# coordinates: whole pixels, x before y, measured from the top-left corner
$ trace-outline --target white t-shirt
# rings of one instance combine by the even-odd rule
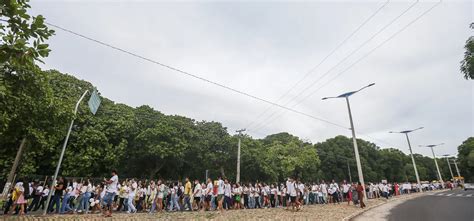
[[[224,195],[228,197],[231,197],[231,193],[232,193],[231,189],[231,185],[228,183],[229,184],[225,184],[224,187]]]
[[[46,188],[42,191],[42,195],[43,197],[48,196],[50,190],[47,188]]]
[[[113,181],[109,184],[108,184],[107,188],[107,192],[112,193],[117,192],[118,177],[119,176],[115,175],[109,180]]]
[[[135,197],[135,193],[136,195],[134,188],[133,190],[133,185],[132,183],[132,188],[128,188],[128,199],[129,199],[133,200]]]
[[[305,188],[304,184],[300,183],[298,186],[300,193],[304,193],[304,188]]]
[[[39,193],[42,193],[44,188],[42,187],[44,186],[38,186],[36,190],[36,193],[37,191],[38,195],[42,195]]]
[[[276,188],[272,188],[271,190],[271,194],[276,195],[277,195],[277,189]]]
[[[295,197],[297,196],[297,192],[296,190],[295,183],[293,182],[287,182],[287,189],[290,196]]]
[[[194,190],[194,197],[201,197],[201,183],[200,185],[199,183],[195,185]]]
[[[343,192],[346,193],[349,191],[350,187],[350,185],[348,184],[343,184]]]
[[[87,188],[86,192],[90,192],[89,193],[93,191],[94,191],[94,189],[92,185],[92,184],[89,183],[87,186]]]
[[[320,185],[320,186],[322,193],[327,193],[327,184],[324,183]]]
[[[207,195],[212,196],[213,194],[213,186],[212,182],[210,183],[208,183],[207,186],[207,192],[206,190],[207,194]]]
[[[218,195],[224,194],[224,181],[220,179],[218,181]]]
[[[87,192],[87,190],[88,186],[83,185],[80,189],[81,194],[83,194]]]

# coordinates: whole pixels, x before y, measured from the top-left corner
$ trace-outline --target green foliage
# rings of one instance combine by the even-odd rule
[[[102,102],[96,115],[90,114],[85,101],[80,104],[60,173],[65,176],[89,176],[100,177],[108,174],[112,168],[117,168],[121,176],[127,177],[180,179],[186,176],[203,179],[207,169],[211,177],[222,175],[234,180],[236,168],[237,142],[241,138],[241,181],[258,181],[270,182],[281,181],[291,176],[307,181],[348,179],[347,166],[352,170],[352,179],[357,181],[357,175],[351,138],[339,136],[314,145],[287,133],[270,135],[263,139],[255,139],[247,135],[231,136],[222,124],[215,122],[197,121],[181,116],[167,116],[146,105],[134,108],[102,97]],[[53,70],[41,71],[35,63],[48,55],[49,51],[46,41],[54,32],[48,29],[42,16],[31,17],[26,13],[29,6],[26,0],[18,1],[13,0],[0,2],[0,107],[0,176],[4,177],[10,169],[21,139],[27,138],[28,143],[20,163],[19,176],[34,174],[51,175],[57,162],[69,123],[73,117],[73,109],[78,99],[85,90],[91,91],[96,88],[90,83]],[[362,167],[366,181],[378,181],[382,179],[393,181],[415,180],[410,157],[395,149],[380,149],[375,144],[359,139],[358,143]],[[474,139],[470,138],[459,147],[460,167],[466,177],[473,180],[474,154]],[[415,155],[421,179],[426,180],[437,179],[432,158]],[[466,61],[463,66],[472,79],[472,41],[469,41]]]
[[[64,102],[54,97],[52,89],[48,86],[50,78],[47,73],[43,72],[35,65],[35,61],[39,61],[49,53],[48,45],[44,43],[54,32],[48,29],[42,16],[31,17],[26,13],[29,6],[26,1],[0,1],[0,107],[0,154],[1,173],[5,174],[4,167],[9,167],[19,145],[21,139],[27,138],[27,145],[31,148],[44,147],[56,142],[63,137],[61,133],[53,133],[63,127],[62,122],[72,117],[70,112],[61,112]],[[39,165],[26,164],[22,169],[23,173],[34,172]],[[48,152],[33,153],[27,152],[24,158],[29,159],[40,157]]]
[[[112,168],[117,168],[122,176],[127,177],[179,179],[187,177],[203,179],[207,169],[210,176],[224,175],[232,180],[235,178],[238,135],[231,136],[219,122],[196,121],[185,117],[165,115],[148,106],[132,107],[114,102],[102,97],[102,103],[96,115],[91,115],[85,100],[80,106],[62,166],[61,174],[67,176],[89,176],[100,177],[108,174]],[[25,175],[32,174],[52,175],[76,101],[86,89],[91,90],[95,87],[88,82],[80,80],[72,76],[52,70],[22,75],[22,78],[12,77],[7,78],[8,100],[2,100],[6,106],[4,113],[10,120],[0,128],[0,172],[4,176],[10,167],[20,141],[27,133],[29,144],[20,166],[20,173]],[[354,158],[352,139],[344,136],[338,136],[313,145],[287,133],[272,134],[263,139],[255,139],[247,135],[241,136],[241,178],[243,182],[260,180],[269,182],[282,181],[291,176],[307,181],[330,180],[349,180],[347,164],[349,164],[353,182],[358,179],[357,169]],[[410,157],[396,149],[381,149],[372,143],[357,139],[362,165],[366,182],[385,179],[392,181],[416,181]],[[436,180],[437,176],[433,159],[415,154],[421,180]],[[460,146],[460,165],[464,174],[468,176],[473,164],[472,138]],[[444,179],[448,178],[449,171],[446,163],[438,159]]]
[[[50,51],[44,41],[54,34],[54,31],[49,29],[44,23],[44,17],[40,15],[35,17],[27,14],[27,9],[30,8],[26,0],[19,1],[11,0],[5,0],[0,3],[0,35],[3,43],[0,46],[0,63],[6,63],[12,66],[34,66],[34,61],[41,61],[41,58],[47,57]]]
[[[465,45],[465,49],[464,58],[461,62],[461,66],[460,69],[463,74],[464,74],[464,78],[474,80],[474,37],[470,36],[467,40]],[[471,23],[470,26],[471,29],[474,29],[474,23]]]
[[[470,137],[462,143],[458,148],[458,164],[461,175],[462,176],[464,176],[467,182],[474,182],[474,137]]]

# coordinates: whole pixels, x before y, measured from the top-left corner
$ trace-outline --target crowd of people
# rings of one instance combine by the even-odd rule
[[[113,170],[111,178],[94,184],[89,178],[79,182],[73,180],[69,182],[62,177],[56,181],[48,208],[48,213],[68,214],[73,213],[102,213],[106,216],[111,216],[113,211],[130,213],[143,212],[153,213],[167,211],[222,211],[232,209],[284,208],[299,211],[304,205],[321,204],[338,204],[342,202],[365,208],[364,195],[369,199],[378,198],[388,198],[395,195],[408,194],[420,190],[416,184],[406,183],[401,184],[384,182],[376,183],[367,183],[364,187],[359,183],[349,183],[345,181],[338,183],[333,180],[329,182],[322,181],[317,183],[304,183],[297,179],[289,178],[283,183],[266,183],[262,182],[248,183],[231,183],[228,179],[220,177],[216,180],[209,178],[204,182],[187,178],[182,182],[166,182],[160,179],[148,181],[129,179],[125,180],[120,183],[117,172]],[[31,211],[44,210],[50,189],[41,182],[28,182],[20,180],[10,192],[8,200],[4,206],[4,214],[17,214],[22,215]],[[441,188],[438,184],[424,184],[421,188],[429,190]]]

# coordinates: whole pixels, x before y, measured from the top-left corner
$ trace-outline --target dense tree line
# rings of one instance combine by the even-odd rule
[[[230,135],[225,127],[217,122],[198,121],[181,116],[164,114],[146,105],[134,108],[102,97],[102,103],[96,115],[90,113],[86,101],[82,102],[69,142],[61,172],[64,176],[104,176],[111,168],[118,168],[122,176],[131,177],[179,179],[187,176],[203,178],[207,169],[212,176],[223,174],[233,180],[236,169],[237,135]],[[28,147],[23,156],[19,170],[21,174],[36,174],[49,175],[53,172],[75,103],[85,89],[93,90],[94,86],[90,83],[56,71],[40,71],[26,74],[26,80],[6,92],[11,95],[4,100],[10,108],[2,109],[3,116],[9,116],[11,120],[1,128],[0,153],[1,176],[5,176],[9,170],[21,140],[24,136],[28,136]],[[279,133],[260,139],[255,139],[247,135],[242,135],[242,180],[280,181],[289,176],[298,176],[306,180],[349,179],[349,169],[354,181],[358,178],[351,138],[338,136],[316,144],[305,142],[297,137],[287,133]],[[372,143],[359,139],[358,142],[364,174],[367,181],[378,181],[384,179],[392,181],[414,181],[415,177],[410,157],[397,149],[382,149]],[[437,176],[433,158],[415,154],[421,180],[435,180]],[[472,171],[473,138],[460,145],[460,165],[465,175]],[[438,158],[444,180],[451,177],[446,161]],[[10,85],[20,81],[20,75],[7,75],[6,82]],[[36,97],[35,102],[30,102],[32,96]]]
[[[177,115],[166,115],[147,105],[132,107],[101,97],[102,103],[96,115],[91,114],[85,101],[81,103],[62,166],[60,174],[64,176],[85,176],[100,177],[108,174],[111,169],[118,169],[122,177],[181,179],[186,176],[203,179],[207,169],[210,176],[223,175],[235,179],[238,136],[229,134],[226,128],[219,122],[200,121]],[[0,14],[3,21],[0,27],[1,46],[0,59],[0,175],[4,181],[10,169],[21,141],[27,140],[18,171],[19,177],[34,174],[51,175],[54,171],[70,120],[74,117],[73,111],[76,101],[86,89],[90,91],[96,89],[91,83],[54,70],[42,70],[35,64],[49,53],[48,45],[44,43],[54,32],[45,26],[43,16],[31,17],[25,13],[28,6],[25,2],[5,1],[1,6],[7,13]],[[349,179],[348,170],[352,170],[352,180],[358,180],[351,139],[343,136],[338,136],[316,144],[306,142],[289,133],[277,133],[258,140],[247,135],[242,135],[241,181],[281,181],[290,176],[296,176],[306,181]],[[409,156],[396,149],[382,149],[372,143],[358,139],[365,181],[378,181],[382,179],[393,181],[415,181],[414,174]],[[474,155],[474,138],[470,138],[459,147],[460,168],[467,178],[473,179]],[[436,171],[432,158],[415,155],[421,180],[436,180]],[[450,177],[446,161],[439,159],[444,178]]]

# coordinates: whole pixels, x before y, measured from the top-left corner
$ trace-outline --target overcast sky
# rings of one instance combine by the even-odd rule
[[[426,128],[410,135],[414,152],[431,156],[430,150],[417,145],[446,143],[435,150],[438,155],[457,153],[457,146],[474,133],[474,83],[463,78],[458,68],[464,52],[463,45],[472,32],[468,26],[473,20],[473,1],[445,1],[382,46],[378,46],[436,3],[432,1],[422,1],[401,15],[415,1],[392,1],[304,79],[302,78],[326,57],[378,9],[382,7],[385,1],[310,1],[306,2],[238,1],[213,2],[209,1],[152,2],[147,1],[32,1],[31,14],[43,14],[49,22],[222,84],[350,128],[347,108],[344,99],[320,100],[326,96],[336,96],[373,82],[377,84],[351,97],[351,104],[357,136],[375,143],[383,148],[394,147],[408,153],[407,142],[402,134],[388,134],[392,130],[398,131],[422,126]],[[248,134],[258,138],[270,134],[285,131],[313,142],[319,142],[340,134],[350,136],[350,131],[272,106],[262,117],[258,118],[270,105],[113,50],[62,31],[58,29],[49,42],[52,52],[45,62],[44,69],[55,69],[93,83],[106,98],[135,107],[146,104],[166,114],[177,114],[200,120],[222,122],[231,134],[237,129],[248,127]],[[278,99],[298,82],[302,82],[283,98]],[[376,47],[372,54],[365,55]],[[399,15],[401,19],[392,22]]]

